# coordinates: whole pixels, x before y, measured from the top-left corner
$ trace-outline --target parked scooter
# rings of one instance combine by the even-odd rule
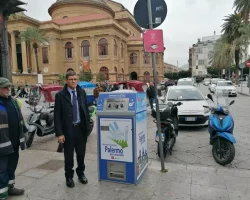
[[[230,106],[235,102],[234,100],[229,103],[226,103],[227,105],[207,106],[202,106],[205,108],[210,110],[211,111],[211,115],[209,116],[208,125],[208,129],[210,136],[210,144],[213,145],[212,152],[214,158],[217,163],[224,166],[225,165],[230,164],[233,160],[235,156],[235,150],[234,143],[236,143],[236,141],[233,135],[234,125],[234,121],[232,116],[229,112],[229,106]],[[207,97],[214,102],[213,98],[211,94],[208,94]]]
[[[162,139],[163,150],[164,158],[166,157],[168,151],[170,155],[172,154],[172,150],[174,146],[176,141],[176,137],[178,136],[178,129],[179,131],[178,124],[178,110],[177,106],[179,106],[183,104],[180,102],[174,104],[171,102],[166,103],[168,104],[161,104],[159,105],[160,109],[160,119]],[[159,135],[158,131],[157,129],[156,134],[155,140],[157,143],[157,153],[160,158],[160,154]],[[153,106],[152,115],[155,119],[156,117],[156,110],[155,105]],[[155,124],[156,123],[158,121],[154,120]]]
[[[96,106],[89,106],[89,110],[90,118],[91,118],[90,121],[90,125],[89,123],[90,128],[88,134],[87,132],[88,136],[89,136],[93,130],[94,124],[94,122],[92,118],[96,115]],[[61,151],[62,153],[64,148],[62,143],[59,143],[58,145],[57,152],[61,153]]]
[[[43,106],[37,106],[39,105],[32,107],[28,107],[30,108],[32,112],[29,117],[28,116],[27,122],[29,126],[28,128],[28,132],[26,136],[26,145],[28,149],[32,144],[35,134],[40,137],[43,137],[52,134],[54,134],[54,106],[50,106],[49,109],[45,109],[45,107]]]

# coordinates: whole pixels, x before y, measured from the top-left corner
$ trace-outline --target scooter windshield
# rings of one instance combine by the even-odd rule
[[[217,105],[217,109],[215,110],[219,111],[218,109],[225,114],[228,114],[229,112],[229,97],[228,99],[229,94],[228,90],[223,90],[219,93],[216,93],[216,94],[215,98],[216,96],[215,104]]]

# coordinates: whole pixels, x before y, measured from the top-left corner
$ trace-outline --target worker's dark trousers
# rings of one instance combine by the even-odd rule
[[[13,185],[15,181],[15,170],[16,170],[19,158],[19,152],[18,150],[14,152],[14,153],[6,155],[1,155],[0,158],[0,198],[7,196],[8,192],[8,185]]]

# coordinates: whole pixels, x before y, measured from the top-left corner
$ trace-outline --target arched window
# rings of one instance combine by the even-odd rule
[[[136,64],[137,62],[137,54],[135,53],[131,53],[130,56],[130,64]]]
[[[109,80],[109,72],[108,68],[104,66],[105,67],[101,67],[100,69],[100,73],[104,74],[105,78],[105,80]]]
[[[146,71],[145,73],[144,71],[144,82],[150,82],[150,73]]]
[[[136,72],[131,72],[130,76],[131,80],[137,80],[138,77]]]
[[[65,57],[68,58],[73,58],[73,52],[74,54],[73,49],[73,44],[71,42],[67,42],[65,45]]]
[[[108,55],[108,41],[104,38],[103,38],[99,40],[98,45],[99,49],[99,53],[100,57],[102,55]]]
[[[150,58],[148,53],[144,53],[144,57],[143,55],[144,60],[144,64],[149,64],[150,63],[149,60]]]
[[[117,44],[115,38],[114,41],[114,56],[117,56]]]
[[[81,45],[82,53],[82,57],[89,57],[90,55],[90,45],[89,41],[85,40],[84,40]]]
[[[124,56],[124,46],[122,42],[121,44],[121,58],[125,57]]]

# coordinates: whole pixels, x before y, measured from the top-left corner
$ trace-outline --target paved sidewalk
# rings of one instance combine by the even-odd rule
[[[244,83],[241,88],[241,86],[237,87],[237,90],[239,94],[243,95],[250,96],[249,89]]]
[[[189,165],[174,164],[166,163],[166,167],[169,171],[165,174],[160,173],[160,162],[156,160],[149,160],[149,166],[147,171],[139,185],[135,186],[102,181],[98,182],[97,163],[97,157],[90,154],[86,155],[86,175],[90,181],[87,185],[83,185],[75,178],[76,187],[72,189],[67,188],[65,184],[63,165],[63,154],[51,152],[32,150],[27,150],[20,153],[20,160],[17,171],[16,186],[26,188],[25,196],[21,197],[9,198],[11,200],[89,200],[163,200],[175,200],[179,199],[186,200],[250,200],[250,171],[246,170],[240,170],[224,168],[216,169],[212,167],[205,167]]]

